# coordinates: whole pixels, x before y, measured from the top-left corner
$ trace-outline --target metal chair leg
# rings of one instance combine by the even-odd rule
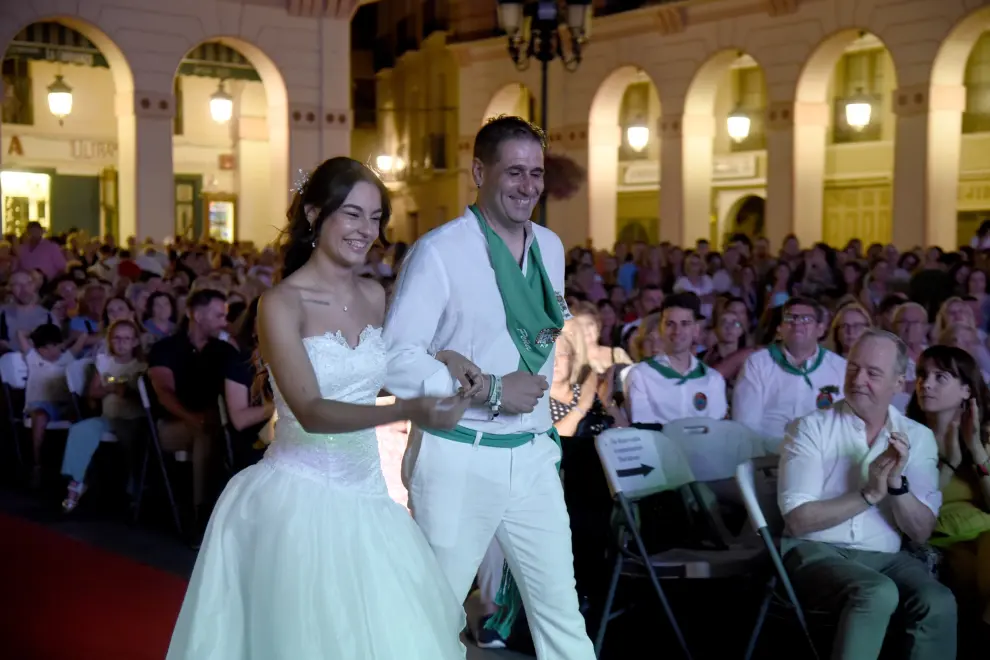
[[[756,648],[762,628],[772,600],[777,581],[776,575],[772,575],[769,579],[766,586],[764,598],[762,600],[758,615],[745,652],[744,660],[751,660]]]
[[[623,556],[620,549],[616,554],[613,571],[604,605],[600,624],[596,636],[594,648],[596,658],[600,658],[601,651],[606,633],[607,626],[611,618],[611,614],[612,606],[621,574],[623,562]]]
[[[153,446],[159,466],[164,486],[171,510],[174,524],[179,535],[181,536],[183,532],[182,525],[167,469],[164,459],[164,455],[159,440],[157,429],[152,420],[151,430]]]
[[[643,562],[651,583],[661,603],[669,622],[673,629],[685,657],[690,660],[692,656],[682,632],[663,589],[650,561],[650,558],[638,529],[633,525],[630,529],[640,556]],[[628,521],[633,522],[632,512],[627,499],[620,493],[619,500]]]

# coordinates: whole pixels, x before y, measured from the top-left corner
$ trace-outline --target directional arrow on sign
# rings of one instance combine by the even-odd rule
[[[646,476],[656,468],[645,464],[639,464],[641,466],[634,468],[621,469],[617,470],[617,476],[621,478],[636,476]]]

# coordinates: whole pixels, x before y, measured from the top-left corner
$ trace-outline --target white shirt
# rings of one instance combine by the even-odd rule
[[[625,382],[625,389],[632,423],[657,423],[664,424],[679,419],[698,417],[706,417],[714,419],[723,419],[727,412],[726,385],[721,373],[705,366],[705,376],[684,380],[670,378],[660,373],[646,362],[640,362],[631,368]],[[661,365],[673,368],[667,355],[658,355],[655,359]],[[687,374],[693,371],[700,365],[696,357],[692,356]]]
[[[396,397],[451,396],[459,386],[445,366],[431,356],[444,349],[456,351],[473,362],[485,373],[503,376],[519,370],[520,354],[507,329],[505,311],[489,255],[487,242],[475,216],[469,208],[464,215],[429,232],[416,242],[405,257],[385,322],[384,336],[388,351],[388,371],[385,388]],[[501,434],[546,432],[552,425],[548,396],[545,392],[532,413],[517,415],[502,412],[496,420],[491,420],[487,406],[469,408],[460,425],[478,431]],[[564,250],[560,240],[552,231],[533,223],[528,228],[522,268],[524,273],[531,265],[527,259],[533,239],[538,241],[543,263],[566,319],[570,317],[564,302]],[[552,383],[554,354],[552,350],[539,373]]]
[[[754,353],[747,359],[734,384],[732,406],[732,419],[742,423],[765,438],[782,438],[788,423],[817,409],[828,407],[841,398],[847,360],[827,350],[821,364],[807,376],[810,386],[804,377],[786,372],[773,360],[768,349],[763,349]]]
[[[57,403],[70,401],[71,397],[66,380],[66,366],[75,360],[74,356],[68,351],[63,352],[57,361],[50,362],[42,357],[35,349],[31,349],[25,356],[28,372],[25,393],[25,404],[31,404],[45,402]]]
[[[867,444],[866,425],[844,400],[830,409],[815,412],[795,421],[789,428],[781,452],[778,488],[778,503],[782,514],[786,515],[805,503],[828,500],[862,489],[867,484],[869,464],[888,448],[890,433],[897,430],[906,436],[910,445],[909,460],[903,474],[907,477],[910,492],[937,516],[942,502],[938,471],[938,450],[933,433],[926,427],[907,418],[891,406],[887,423],[870,448]],[[895,522],[888,497],[875,506],[834,527],[805,535],[801,538],[855,549],[882,552],[896,552],[901,549],[902,535]]]

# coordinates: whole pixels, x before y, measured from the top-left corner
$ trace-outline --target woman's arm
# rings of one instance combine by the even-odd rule
[[[274,408],[271,401],[266,401],[260,406],[250,406],[249,389],[243,384],[228,378],[224,382],[224,395],[228,416],[232,425],[236,430],[240,431],[265,422],[274,415]]]
[[[102,376],[97,369],[93,369],[93,373],[86,390],[86,396],[91,399],[103,399],[109,392],[104,384]]]
[[[322,434],[344,433],[373,428],[403,420],[423,416],[422,400],[403,401],[398,399],[396,404],[385,406],[352,404],[324,399],[321,394],[313,368],[302,342],[301,333],[302,322],[301,303],[296,295],[283,289],[272,289],[262,296],[259,306],[258,323],[259,347],[265,362],[271,370],[283,398],[297,420],[307,432]]]

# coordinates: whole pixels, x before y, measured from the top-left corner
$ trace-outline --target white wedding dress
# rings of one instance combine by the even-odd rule
[[[240,472],[228,484],[213,512],[171,640],[168,660],[452,660],[466,657],[458,636],[464,625],[464,614],[421,531],[405,509],[390,499],[382,473],[375,429],[339,435],[308,434],[295,419],[273,383],[278,418],[274,441],[261,462]],[[353,350],[339,333],[303,339],[324,398],[373,406],[385,379],[386,355],[380,328],[367,327]]]

